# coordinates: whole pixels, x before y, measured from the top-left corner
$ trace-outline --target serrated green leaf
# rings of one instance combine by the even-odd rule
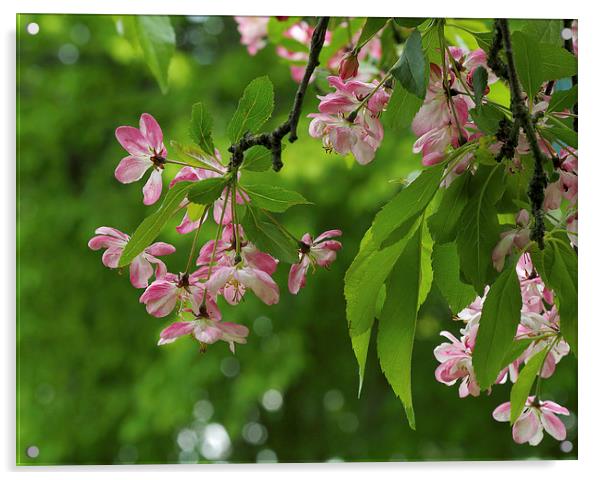
[[[432,256],[432,266],[435,283],[447,301],[451,311],[456,314],[468,305],[476,298],[477,294],[473,287],[461,281],[460,276],[460,267],[458,254],[456,245],[452,242],[443,244],[435,244]]]
[[[572,108],[577,101],[578,97],[578,85],[576,85],[571,88],[567,90],[555,90],[550,99],[548,108],[545,112],[559,112]]]
[[[269,119],[272,113],[274,105],[274,93],[272,83],[266,75],[252,80],[245,89],[242,97],[239,102],[238,107],[227,128],[228,139],[233,143],[238,142],[246,132],[256,133],[261,126]]]
[[[572,119],[561,120],[552,116],[548,116],[548,125],[540,130],[541,134],[547,139],[553,142],[558,140],[565,144],[577,149],[578,147],[578,134],[571,128],[572,124]],[[567,125],[568,122],[571,126]]]
[[[391,70],[392,74],[407,91],[423,99],[425,98],[428,79],[426,72],[426,62],[422,46],[421,36],[419,30],[414,30],[405,43],[403,51],[399,59]]]
[[[426,169],[408,186],[403,189],[376,214],[373,223],[373,237],[376,244],[381,246],[393,233],[396,238],[404,237],[419,215],[426,209],[439,187],[444,169],[444,163],[439,165]]]
[[[136,30],[139,43],[142,49],[145,60],[149,68],[159,84],[162,93],[166,93],[168,89],[168,75],[169,67],[175,49],[176,37],[170,21],[169,17],[156,15],[150,16],[143,16],[135,16],[136,22]]]
[[[248,194],[255,206],[273,212],[283,212],[294,205],[307,204],[311,204],[300,193],[288,190],[278,186],[269,184],[257,184],[253,185],[245,185],[244,189]]]
[[[385,25],[390,18],[384,17],[368,17],[363,25],[359,40],[357,41],[357,45],[362,45],[365,43],[378,33]]]
[[[500,121],[506,117],[500,110],[493,106],[487,103],[481,105],[481,106],[470,110],[471,116],[481,131],[488,135],[494,135],[498,130]]]
[[[245,152],[244,159],[241,168],[243,170],[260,172],[269,170],[272,166],[272,151],[262,145],[255,145]]]
[[[407,237],[390,246],[379,250],[372,237],[372,232],[370,228],[365,234],[360,246],[360,250],[349,267],[345,275],[344,293],[346,301],[346,313],[351,337],[355,337],[364,333],[372,326],[376,312],[376,306],[380,291],[388,275],[406,243]]]
[[[129,264],[153,242],[161,232],[167,222],[179,208],[181,202],[185,198],[193,184],[189,182],[179,182],[172,187],[167,193],[160,208],[142,221],[126,245],[120,258],[118,266],[123,267]]]
[[[578,308],[578,278],[577,274],[578,264],[577,255],[566,239],[555,236],[547,240],[543,253],[543,271],[538,270],[548,288],[553,289],[560,316],[560,326],[561,332],[575,354],[577,354]],[[541,262],[533,255],[537,268]]]
[[[515,384],[512,386],[510,398],[511,406],[510,423],[514,424],[524,409],[532,387],[536,377],[542,366],[547,354],[547,349],[543,349],[530,359],[522,369]]]
[[[542,43],[538,46],[541,57],[541,73],[544,80],[556,80],[573,76],[577,74],[577,58],[565,49],[559,46]]]
[[[480,48],[488,52],[490,51],[493,41],[493,32],[471,32]]]
[[[561,36],[561,32],[563,28],[563,24],[562,20],[543,20],[529,19],[526,25],[522,28],[522,32],[535,39],[537,38],[540,43],[546,43],[558,46],[562,46],[563,40]]]
[[[502,272],[492,285],[484,302],[477,336],[472,358],[474,370],[481,390],[486,390],[494,383],[504,365],[505,358],[515,336],[517,327],[520,322],[522,302],[520,286],[514,265],[510,264]]]
[[[212,164],[214,160],[210,161],[207,157],[207,154],[196,145],[192,144],[182,144],[174,140],[169,143],[175,151],[178,157],[181,161],[190,165],[196,167],[220,173],[223,173]]]
[[[272,255],[276,258],[284,262],[292,264],[297,263],[299,259],[297,243],[284,232],[282,227],[260,210],[250,205],[247,205],[247,210],[245,215],[241,222],[245,232],[250,241],[260,249]]]
[[[213,157],[215,149],[212,136],[213,119],[201,101],[193,105],[190,126],[190,134],[192,138],[200,147],[204,152]]]
[[[395,130],[400,130],[409,126],[412,122],[416,114],[420,109],[424,101],[409,92],[398,82],[395,82],[395,86],[392,94],[390,98],[386,109],[382,115],[382,121],[384,126]]]
[[[511,38],[513,52],[515,57],[516,69],[522,86],[525,91],[531,100],[533,100],[545,79],[543,72],[543,61],[539,43],[535,40],[520,31],[514,31]]]
[[[416,429],[412,398],[411,377],[411,365],[417,314],[419,305],[419,293],[422,280],[421,242],[424,229],[422,224],[411,237],[396,262],[386,282],[387,295],[381,316],[378,323],[377,348],[380,364],[384,374],[395,393],[400,399],[405,409],[409,424],[412,429]]]
[[[472,200],[465,205],[458,226],[457,245],[461,268],[465,279],[474,287],[477,292],[482,292],[484,288],[495,276],[491,255],[493,250],[499,239],[500,228],[495,205],[502,195],[504,186],[503,177],[503,169],[499,165],[495,167],[487,167],[482,165],[471,180],[471,194]]]
[[[210,177],[194,183],[188,194],[188,199],[192,202],[203,205],[208,205],[214,202],[221,195],[229,180],[224,176],[217,177]]]
[[[431,234],[435,242],[442,244],[455,240],[458,232],[458,223],[464,208],[469,200],[469,188],[471,175],[462,175],[453,182],[443,193],[440,206],[434,214],[429,217],[428,222]]]
[[[365,373],[365,368],[371,336],[372,328],[368,328],[364,333],[354,337],[351,337],[352,346],[358,365],[359,373],[358,398],[360,397]]]
[[[409,28],[413,28],[418,26],[425,22],[427,19],[425,16],[424,18],[418,17],[395,17],[394,20],[396,24],[402,27]]]

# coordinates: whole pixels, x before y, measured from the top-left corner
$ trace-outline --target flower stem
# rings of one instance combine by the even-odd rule
[[[188,259],[185,271],[186,274],[189,273],[191,265],[192,265],[192,261],[197,244],[199,234],[202,226],[206,218],[207,213],[210,205],[206,205],[204,209],[202,214],[200,218],[200,222],[195,232]]]

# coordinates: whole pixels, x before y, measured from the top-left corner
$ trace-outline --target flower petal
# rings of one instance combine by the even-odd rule
[[[143,203],[146,205],[152,205],[160,198],[162,190],[162,172],[154,169],[148,180],[143,188],[143,192],[144,198]]]
[[[115,177],[120,183],[128,184],[140,180],[144,174],[153,164],[148,158],[129,156],[122,159],[115,171]]]
[[[150,146],[147,140],[143,135],[142,132],[134,127],[128,126],[121,126],[116,129],[115,134],[117,139],[122,146],[130,155],[144,157],[150,157],[151,153]]]
[[[146,139],[149,145],[159,154],[163,154],[165,149],[163,143],[163,135],[160,126],[153,116],[147,113],[143,113],[140,118],[140,132]]]

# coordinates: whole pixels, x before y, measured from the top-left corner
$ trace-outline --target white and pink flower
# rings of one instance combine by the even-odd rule
[[[561,441],[566,438],[566,429],[564,424],[556,415],[569,415],[569,411],[565,408],[554,402],[550,401],[541,401],[534,396],[530,396],[527,400],[523,411],[512,427],[512,435],[515,442],[519,444],[528,443],[533,446],[538,445],[543,438],[543,434],[544,430],[556,440]],[[506,422],[510,421],[511,406],[510,402],[505,402],[497,407],[493,412],[493,418],[500,422]]]
[[[341,230],[328,230],[320,235],[314,240],[309,233],[303,235],[299,252],[299,262],[292,265],[289,273],[288,284],[289,291],[293,294],[297,294],[301,288],[305,286],[307,273],[310,267],[315,268],[316,265],[320,267],[327,268],[336,260],[336,252],[342,248],[342,244],[332,238],[342,236]]]
[[[265,47],[268,30],[269,17],[236,16],[233,18],[236,21],[238,30],[241,36],[241,43],[247,47],[247,50],[250,55],[254,55],[261,49]]]
[[[156,242],[149,246],[141,253],[133,259],[130,265],[130,280],[132,285],[137,288],[147,288],[150,277],[154,274],[157,279],[163,277],[167,271],[165,264],[156,257],[174,253],[177,250],[172,245],[162,242]],[[100,227],[95,230],[96,235],[88,243],[89,248],[93,250],[106,249],[102,257],[103,264],[109,268],[113,269],[118,268],[119,262],[124,249],[130,239],[128,235],[116,229],[109,227]],[[152,268],[154,264],[157,268]]]
[[[200,317],[191,321],[178,321],[171,324],[160,333],[160,339],[157,345],[163,345],[171,343],[183,336],[191,335],[194,338],[201,344],[201,349],[204,350],[208,344],[213,344],[220,340],[228,343],[232,353],[235,353],[235,343],[241,344],[245,344],[249,331],[246,326],[229,322],[223,322],[219,320],[208,317]]]
[[[143,204],[152,205],[160,198],[162,190],[162,175],[167,155],[167,151],[163,143],[163,136],[160,126],[151,114],[143,113],[140,118],[140,129],[129,126],[121,126],[117,128],[115,134],[117,139],[122,146],[130,155],[122,159],[115,171],[115,177],[120,182],[126,184],[140,180],[148,169],[152,169],[152,173],[143,188]]]

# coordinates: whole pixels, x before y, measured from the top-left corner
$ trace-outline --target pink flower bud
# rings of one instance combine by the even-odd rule
[[[358,74],[359,63],[356,55],[351,52],[344,56],[339,65],[339,76],[343,81],[354,77]]]

